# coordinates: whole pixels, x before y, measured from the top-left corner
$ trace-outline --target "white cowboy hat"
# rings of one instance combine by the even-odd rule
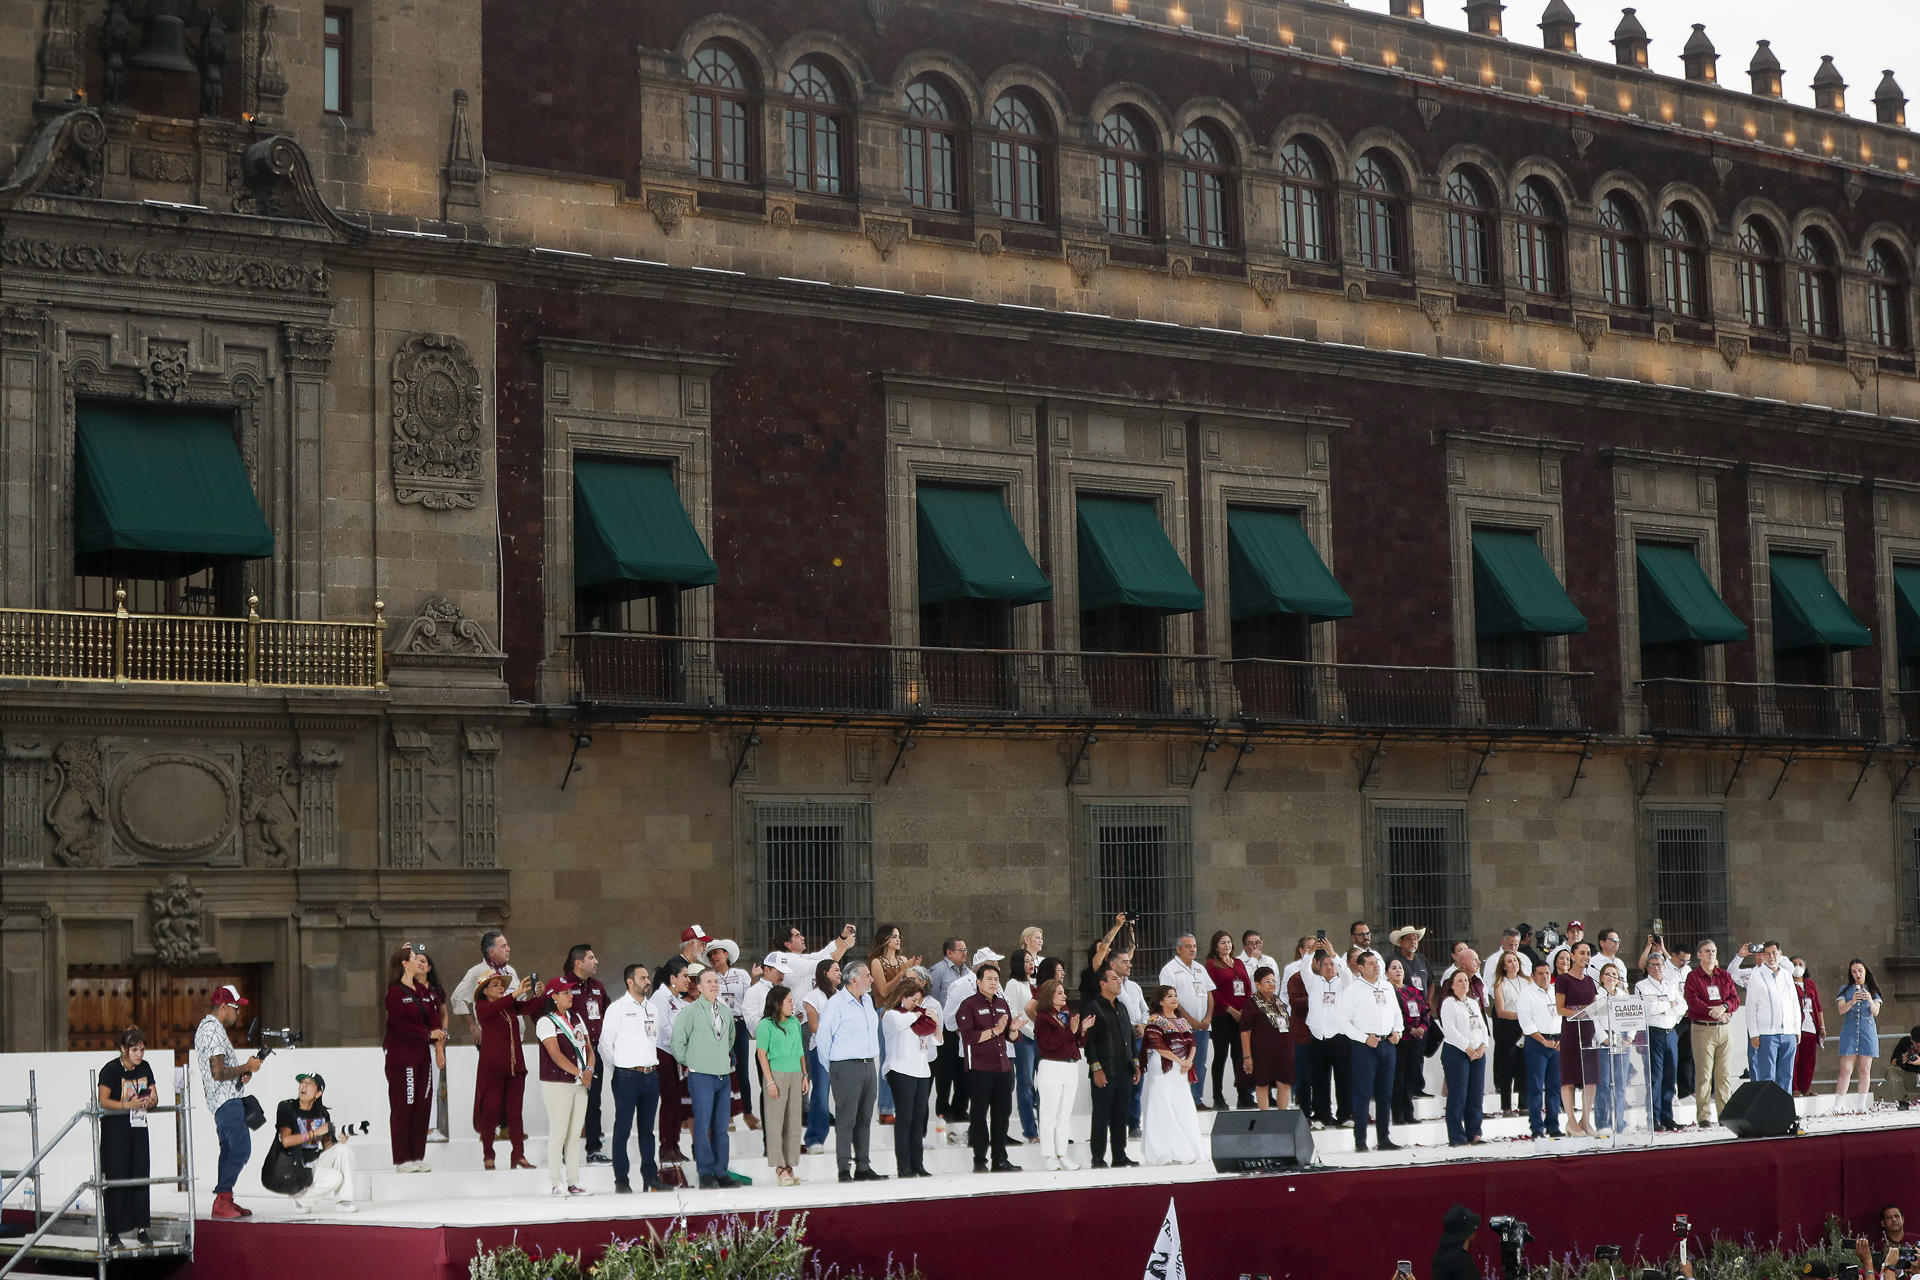
[[[1389,932],[1388,939],[1390,944],[1397,945],[1405,938],[1409,936],[1414,937],[1416,944],[1424,939],[1428,929],[1409,926],[1404,926]]]
[[[730,939],[712,939],[706,943],[703,953],[708,955],[717,950],[723,950],[727,954],[728,964],[732,966],[737,964],[740,952],[740,948],[736,942]]]

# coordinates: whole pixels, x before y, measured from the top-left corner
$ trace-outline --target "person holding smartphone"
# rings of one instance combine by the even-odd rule
[[[102,1175],[109,1180],[149,1178],[150,1158],[147,1112],[158,1102],[153,1068],[144,1062],[146,1043],[139,1027],[128,1026],[119,1039],[119,1054],[102,1068],[97,1076],[98,1102],[103,1113],[99,1127]],[[108,1188],[104,1194],[104,1225],[110,1249],[124,1249],[122,1235],[131,1231],[140,1245],[150,1245],[150,1187]]]

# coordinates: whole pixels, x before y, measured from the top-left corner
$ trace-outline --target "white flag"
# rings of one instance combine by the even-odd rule
[[[1176,1210],[1174,1201],[1170,1198],[1166,1214],[1146,1266],[1143,1280],[1185,1280],[1186,1275]]]

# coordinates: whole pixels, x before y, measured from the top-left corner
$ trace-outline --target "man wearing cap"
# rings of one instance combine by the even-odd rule
[[[209,999],[210,1010],[195,1029],[194,1052],[199,1065],[200,1090],[213,1117],[219,1148],[212,1217],[226,1219],[249,1217],[251,1212],[233,1202],[233,1187],[251,1155],[251,1140],[241,1099],[243,1086],[261,1066],[257,1055],[235,1063],[229,1031],[238,1021],[247,1002],[230,984],[217,989]]]
[[[646,967],[630,963],[622,973],[626,990],[608,1009],[597,1045],[602,1069],[611,1072],[614,1111],[612,1159],[616,1192],[630,1194],[628,1140],[637,1126],[643,1186],[650,1191],[666,1189],[658,1179],[654,1141],[655,1117],[659,1100],[659,1027],[655,1006],[646,998]]]
[[[673,1057],[687,1071],[687,1084],[693,1111],[694,1156],[701,1189],[722,1189],[734,1183],[727,1167],[730,1161],[729,1118],[730,1083],[733,1067],[734,1028],[732,1011],[720,1000],[718,975],[712,968],[703,968],[698,976],[697,998],[677,1013],[671,1041]]]
[[[591,1042],[597,1043],[603,1027],[606,1010],[611,1002],[605,986],[597,979],[598,959],[590,943],[580,943],[570,949],[563,971],[578,985],[575,1001],[575,1011],[586,1026]],[[603,1135],[601,1109],[601,1077],[597,1072],[589,1083],[584,1134],[587,1163],[591,1165],[611,1163],[603,1151]]]
[[[994,953],[984,947],[974,953],[976,990],[957,1005],[953,1024],[968,1060],[969,1135],[975,1172],[989,1172],[989,1150],[993,1172],[1013,1172],[1019,1169],[1006,1158],[1007,1136],[1012,1100],[1013,1068],[1008,1039],[1013,1012],[1000,993],[1000,974]],[[957,981],[949,996],[962,989]]]
[[[1444,1214],[1442,1222],[1443,1233],[1432,1259],[1429,1275],[1430,1280],[1481,1280],[1481,1273],[1468,1248],[1469,1242],[1481,1223],[1479,1217],[1462,1205],[1456,1203]]]
[[[702,926],[696,923],[683,929],[680,939],[681,944],[679,955],[689,963],[706,963],[705,955],[714,939],[703,930]]]
[[[750,972],[738,967],[739,945],[731,939],[708,939],[706,945],[706,962],[719,978],[720,998],[734,1015],[735,1043],[733,1048],[734,1086],[738,1094],[738,1113],[744,1117],[749,1130],[757,1130],[760,1126],[752,1108],[751,1069],[751,1039],[746,1018],[746,997],[753,984],[761,974],[763,967],[755,964]]]
[[[1581,920],[1575,919],[1568,922],[1565,935],[1561,942],[1545,956],[1550,968],[1557,962],[1556,957],[1562,951],[1570,951],[1574,944],[1584,939],[1584,926]]]
[[[549,1132],[548,1159],[551,1193],[556,1196],[577,1196],[589,1194],[581,1185],[579,1170],[583,1152],[583,1133],[586,1110],[585,1098],[598,1067],[592,1040],[578,1011],[578,983],[564,974],[549,979],[543,990],[545,1011],[534,1021],[540,1048],[537,1054],[542,1097],[547,1111]]]
[[[1388,936],[1389,942],[1397,951],[1402,961],[1406,983],[1424,994],[1429,990],[1431,982],[1431,966],[1419,948],[1428,930],[1411,926],[1402,926],[1390,931]]]
[[[880,1047],[879,1017],[870,994],[874,982],[866,962],[856,961],[843,965],[842,985],[821,1012],[815,1042],[820,1057],[827,1062],[833,1102],[837,1168],[841,1182],[885,1180],[869,1163],[871,1117],[877,1100]]]
[[[318,1209],[338,1213],[357,1212],[352,1197],[354,1166],[353,1155],[343,1139],[335,1134],[324,1100],[325,1081],[318,1073],[297,1074],[298,1096],[278,1103],[275,1126],[278,1143],[292,1158],[308,1170],[312,1178],[306,1189],[293,1196],[295,1209],[304,1214]]]

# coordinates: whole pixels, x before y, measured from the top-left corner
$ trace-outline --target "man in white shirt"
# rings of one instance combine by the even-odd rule
[[[1164,965],[1159,977],[1161,983],[1175,989],[1183,1015],[1195,1033],[1194,1082],[1190,1085],[1197,1111],[1210,1111],[1202,1100],[1209,1055],[1209,1037],[1207,1032],[1211,1024],[1214,983],[1197,959],[1198,949],[1197,939],[1193,933],[1182,933],[1176,941],[1176,955]]]
[[[656,1045],[659,1055],[659,1160],[663,1163],[681,1163],[686,1159],[680,1145],[681,1125],[689,1112],[681,1101],[681,1073],[679,1065],[671,1056],[672,1031],[679,1013],[689,1002],[686,997],[692,981],[688,970],[705,968],[699,965],[687,966],[677,954],[663,968],[663,981],[657,984],[647,1000],[654,1012],[657,1031]]]
[[[869,994],[873,981],[866,962],[854,961],[843,966],[843,983],[820,1015],[815,1047],[828,1066],[833,1105],[837,1163],[840,1182],[885,1180],[870,1166],[869,1149],[872,1114],[878,1098],[879,1018]]]
[[[1562,1026],[1552,986],[1552,968],[1544,958],[1533,965],[1530,983],[1517,994],[1514,1004],[1523,1043],[1530,1131],[1533,1138],[1562,1136],[1559,1070],[1560,1037]]]
[[[1648,1020],[1648,1064],[1653,1126],[1656,1132],[1671,1132],[1679,1130],[1673,1114],[1676,1091],[1677,1027],[1685,1011],[1685,999],[1680,980],[1668,971],[1665,954],[1655,951],[1645,958],[1646,977],[1634,986],[1634,993],[1645,1002]]]
[[[1272,957],[1265,954],[1263,939],[1258,931],[1249,930],[1242,934],[1242,949],[1237,957],[1247,968],[1249,981],[1257,983],[1260,970],[1269,969],[1279,972],[1278,962]]]
[[[1311,1079],[1311,1094],[1321,1114],[1314,1115],[1315,1122],[1330,1127],[1343,1127],[1351,1117],[1350,1104],[1339,1108],[1342,1115],[1328,1115],[1330,1099],[1336,1091],[1329,1087],[1340,1073],[1341,1062],[1336,1055],[1336,1046],[1346,1043],[1339,1030],[1337,1005],[1339,993],[1335,975],[1340,963],[1331,950],[1312,952],[1312,964],[1298,974],[1306,996],[1306,1020],[1311,1046],[1308,1066]],[[1349,1099],[1343,1095],[1339,1101],[1346,1103]]]
[[[667,1189],[658,1179],[655,1157],[654,1122],[659,1100],[659,1048],[661,1032],[657,1010],[645,997],[646,971],[643,965],[629,964],[622,973],[626,991],[606,1009],[597,1048],[603,1069],[610,1069],[614,1110],[612,1158],[616,1192],[631,1193],[628,1142],[630,1131],[637,1127],[643,1187],[650,1191]]]
[[[1619,958],[1620,936],[1616,930],[1603,928],[1598,937],[1597,949],[1589,961],[1587,976],[1598,985],[1601,972],[1608,963],[1618,962],[1625,976],[1626,961]]]
[[[951,1124],[965,1117],[967,1110],[965,1091],[966,1079],[964,1061],[955,1036],[942,1035],[938,1044],[933,1071],[935,1081],[932,1107],[933,1113]],[[944,1020],[948,994],[953,983],[967,973],[968,947],[964,937],[952,936],[943,941],[942,958],[928,969],[928,995],[922,1004],[936,1017]]]
[[[949,1045],[958,1046],[959,1038],[956,1019],[960,1006],[977,991],[977,965],[1002,961],[1005,957],[984,945],[973,953],[971,965],[949,981],[939,1014],[944,1032],[941,1045],[937,1051],[936,1066],[942,1061]],[[962,1130],[970,1115],[964,1054],[957,1059],[962,1069],[953,1083],[950,1104],[954,1111],[947,1117],[949,1143],[962,1144],[966,1139]]]
[[[1790,967],[1782,963],[1779,943],[1769,940],[1758,953],[1759,964],[1743,967],[1741,962],[1754,955],[1752,945],[1743,943],[1727,971],[1736,985],[1746,992],[1745,1008],[1750,1045],[1749,1074],[1753,1081],[1769,1080],[1791,1094],[1793,1061],[1800,1032],[1801,1010]]]
[[[476,1044],[479,1039],[479,1026],[473,1019],[474,996],[480,984],[493,975],[500,974],[506,977],[509,992],[518,987],[519,977],[509,962],[511,949],[505,934],[495,929],[484,932],[480,941],[481,960],[467,971],[450,995],[450,1012],[468,1016]]]
[[[837,938],[827,946],[812,952],[806,951],[806,938],[798,926],[789,926],[775,931],[775,947],[762,961],[765,968],[778,970],[782,976],[782,983],[795,993],[796,1008],[815,984],[815,972],[818,964],[825,959],[841,960],[854,941],[856,934],[853,924],[846,924]]]
[[[1388,1151],[1400,1149],[1389,1137],[1395,1062],[1404,1020],[1397,992],[1383,976],[1380,955],[1369,949],[1361,954],[1357,974],[1337,999],[1338,1030],[1348,1040],[1352,1079],[1351,1092],[1356,1151],[1367,1151],[1367,1130],[1371,1108],[1377,1150]]]

